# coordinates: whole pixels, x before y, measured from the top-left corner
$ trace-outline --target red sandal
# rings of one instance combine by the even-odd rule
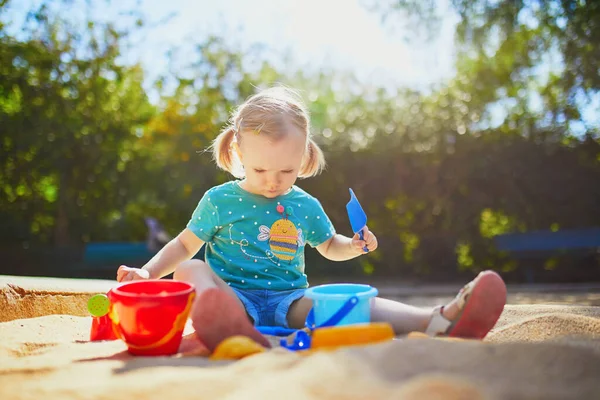
[[[506,287],[501,277],[495,271],[483,271],[476,278],[461,289],[456,298],[460,311],[457,317],[451,321],[443,317],[443,306],[439,306],[434,309],[433,314],[425,333],[429,335],[446,335],[450,337],[456,337],[478,339],[483,339],[495,325],[503,311],[506,300]]]

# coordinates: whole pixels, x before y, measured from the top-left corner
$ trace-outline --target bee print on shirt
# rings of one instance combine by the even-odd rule
[[[284,208],[281,204],[276,207],[278,213],[282,214],[282,218],[274,222],[270,228],[264,225],[259,226],[259,231],[258,240],[263,241],[268,241],[272,253],[281,260],[289,261],[293,260],[299,248],[304,245],[302,230],[295,227],[293,223],[289,219],[293,212],[292,206]]]

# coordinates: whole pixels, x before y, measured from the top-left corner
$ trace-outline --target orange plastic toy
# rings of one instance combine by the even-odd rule
[[[343,346],[347,346],[371,344],[389,340],[392,340],[395,336],[392,326],[387,323],[366,323],[362,324],[357,324],[319,328],[314,330],[311,337],[311,349],[316,349],[335,348]]]

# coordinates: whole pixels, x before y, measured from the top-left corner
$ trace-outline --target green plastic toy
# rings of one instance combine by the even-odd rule
[[[92,316],[97,317],[102,317],[108,314],[110,306],[110,301],[107,295],[103,294],[96,294],[89,299],[87,305],[88,310]]]

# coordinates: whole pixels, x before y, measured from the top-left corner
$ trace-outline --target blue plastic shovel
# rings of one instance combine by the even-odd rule
[[[348,215],[351,225],[352,229],[354,233],[358,233],[361,240],[364,240],[363,229],[367,223],[367,216],[355,195],[351,187],[349,190],[351,198],[346,206]],[[362,248],[366,252],[368,252],[368,248],[366,246]]]

